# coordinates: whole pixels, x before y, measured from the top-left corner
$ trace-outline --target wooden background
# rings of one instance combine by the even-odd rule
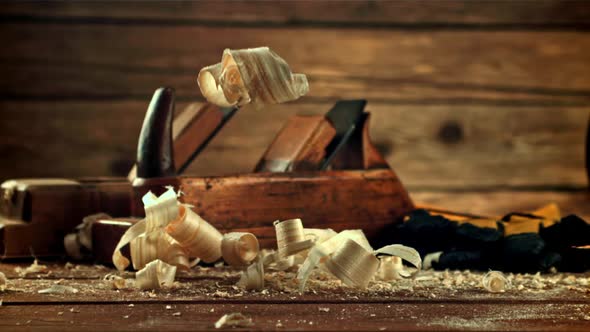
[[[339,98],[366,98],[373,113],[372,138],[411,191],[432,190],[580,190],[588,186],[584,168],[584,145],[590,110],[590,4],[583,1],[448,1],[376,2],[372,1],[290,2],[130,2],[119,4],[104,2],[3,3],[0,9],[0,35],[4,45],[0,51],[0,180],[17,177],[125,175],[133,163],[140,126],[152,92],[161,85],[176,87],[179,111],[189,102],[203,101],[195,81],[199,68],[219,61],[224,48],[269,46],[288,61],[294,71],[309,74],[311,93],[297,102],[258,110],[246,107],[239,113],[187,172],[191,174],[210,175],[250,171],[285,120],[294,113],[324,113]]]

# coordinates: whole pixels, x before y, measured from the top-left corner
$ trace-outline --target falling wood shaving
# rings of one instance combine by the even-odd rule
[[[30,274],[40,273],[44,273],[48,272],[48,269],[46,265],[42,265],[38,264],[38,262],[36,258],[33,263],[28,267],[24,269],[20,267],[16,267],[14,270],[20,277],[24,277]]]
[[[170,265],[160,260],[154,260],[146,265],[144,268],[136,273],[136,284],[138,288],[143,290],[156,289],[163,287],[171,287],[173,284],[176,272],[176,266]]]
[[[75,288],[68,286],[57,284],[55,284],[50,287],[45,289],[43,289],[38,291],[39,294],[61,294],[72,293],[74,294],[79,292],[79,290]]]
[[[208,101],[221,107],[240,106],[253,102],[263,104],[275,104],[295,100],[309,92],[308,78],[303,74],[293,74],[288,65],[283,59],[267,47],[260,47],[248,49],[236,50],[224,49],[221,62],[201,69],[197,79],[201,92]]]
[[[253,322],[251,318],[246,316],[241,313],[229,313],[231,314],[226,314],[221,317],[214,325],[216,329],[224,328],[229,327],[249,327],[253,326]]]

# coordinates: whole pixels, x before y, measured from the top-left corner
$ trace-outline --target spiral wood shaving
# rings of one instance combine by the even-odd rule
[[[310,239],[305,240],[303,229],[303,225],[301,219],[289,219],[291,220],[279,221],[275,221],[274,224],[277,240],[278,254],[280,259],[281,258],[287,257],[312,247],[314,243],[314,241]]]
[[[220,232],[188,207],[181,205],[179,209],[179,217],[168,224],[166,228],[167,233],[177,241],[191,257],[197,257],[205,262],[210,263],[214,262],[221,258],[221,244],[223,237]]]
[[[248,49],[236,50],[224,49],[221,62],[201,69],[198,76],[198,84],[202,93],[208,101],[222,107],[241,106],[251,102],[275,104],[295,100],[309,92],[307,77],[303,74],[293,74],[288,65],[283,59],[267,47],[259,47]]]
[[[187,271],[191,265],[187,256],[187,254],[177,241],[172,238],[171,236],[163,232],[153,232],[148,234],[144,234],[132,240],[130,244],[130,250],[133,266],[135,270],[139,270],[145,267],[146,264],[154,260],[159,259]]]
[[[333,255],[330,259],[326,261],[325,265],[328,270],[347,285],[362,288],[366,288],[369,282],[375,274],[379,266],[379,260],[373,254],[351,239],[347,239],[344,243]]]
[[[221,245],[222,256],[225,262],[234,266],[242,266],[250,264],[257,256],[259,251],[259,244],[257,238],[252,233],[236,232],[224,234]]]
[[[482,285],[487,291],[496,293],[497,292],[504,292],[510,285],[508,280],[501,271],[490,271],[484,275],[482,279]]]

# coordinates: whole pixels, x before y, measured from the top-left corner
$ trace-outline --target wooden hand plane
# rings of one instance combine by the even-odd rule
[[[187,125],[185,110],[184,130],[172,130],[182,126],[177,117],[173,125],[174,98],[172,89],[158,89],[148,108],[139,139],[136,166],[127,179],[105,180],[61,180],[65,183],[39,183],[16,180],[5,182],[2,186],[3,202],[1,206],[0,246],[5,257],[56,255],[63,253],[63,236],[80,222],[85,215],[101,212],[117,217],[130,216],[143,217],[142,196],[149,191],[160,195],[168,185],[183,192],[180,201],[194,206],[195,211],[222,232],[235,231],[247,231],[255,234],[263,247],[273,247],[275,235],[272,221],[279,219],[301,218],[306,228],[363,229],[370,240],[376,239],[383,228],[398,221],[414,207],[405,189],[393,171],[371,143],[368,129],[370,114],[364,111],[365,101],[341,101],[325,116],[294,116],[284,126],[251,173],[227,176],[201,177],[177,176],[207,144],[237,110],[218,108],[207,103]],[[121,234],[132,223],[111,221],[105,222],[97,221],[93,236],[97,256],[109,257]]]

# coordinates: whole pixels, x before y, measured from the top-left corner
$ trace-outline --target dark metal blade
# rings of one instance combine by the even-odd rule
[[[332,160],[341,149],[348,141],[352,135],[359,126],[362,121],[366,100],[343,100],[337,102],[331,110],[326,114],[326,118],[331,122],[336,131],[336,135],[330,144],[326,148],[326,156],[320,167],[321,170],[325,170],[330,164]]]
[[[237,107],[227,107],[225,108],[220,108],[219,112],[220,111],[222,115],[222,120],[212,132],[209,135],[203,143],[198,147],[187,161],[182,165],[181,165],[177,171],[178,174],[180,174],[187,168],[203,149],[205,149],[209,143],[218,133],[230,119],[234,116],[238,109]]]

